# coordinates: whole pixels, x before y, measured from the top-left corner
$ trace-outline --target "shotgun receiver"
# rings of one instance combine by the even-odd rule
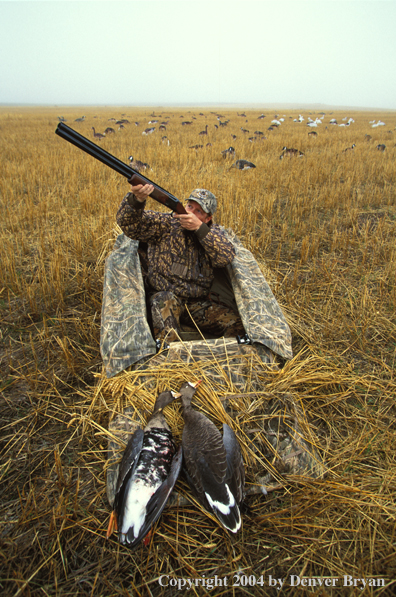
[[[155,187],[150,197],[180,214],[187,213],[182,203],[176,197],[146,177],[124,163],[63,123],[59,123],[55,132],[56,134],[103,163],[128,179],[132,185],[144,184],[150,184]]]

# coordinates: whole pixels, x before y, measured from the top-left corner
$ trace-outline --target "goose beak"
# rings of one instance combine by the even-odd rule
[[[195,388],[197,388],[202,382],[202,380],[198,380],[198,381],[192,384],[191,385]]]

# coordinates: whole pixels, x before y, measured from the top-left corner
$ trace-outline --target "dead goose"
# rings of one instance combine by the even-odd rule
[[[182,460],[182,452],[181,448],[177,451],[171,432],[163,414],[164,408],[174,400],[178,395],[170,391],[160,393],[156,400],[153,413],[144,429],[138,428],[128,442],[120,465],[113,508],[107,532],[107,538],[111,536],[114,531],[118,531],[119,542],[131,548],[137,546],[161,514],[171,493],[180,471]]]
[[[179,389],[183,406],[183,413],[184,425],[182,437],[182,444],[186,476],[191,489],[199,501],[208,511],[212,511],[224,527],[235,534],[241,527],[241,517],[239,508],[244,496],[245,475],[242,456],[238,442],[234,433],[227,424],[223,424],[223,436],[214,424],[202,413],[195,410],[191,407],[191,402],[199,383],[193,384],[187,382]]]

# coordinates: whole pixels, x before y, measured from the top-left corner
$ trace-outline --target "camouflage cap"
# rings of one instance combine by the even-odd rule
[[[214,214],[216,210],[217,206],[217,200],[213,193],[207,190],[203,189],[194,189],[187,200],[188,201],[194,201],[200,205],[205,212],[205,213],[209,213]]]

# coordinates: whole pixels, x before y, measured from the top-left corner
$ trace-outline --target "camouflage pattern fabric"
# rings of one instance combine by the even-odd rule
[[[226,230],[227,236],[233,242],[236,252],[236,256],[230,266],[227,266],[238,310],[246,332],[252,341],[265,345],[275,353],[286,359],[292,358],[292,339],[290,329],[277,301],[251,252],[244,248],[237,236],[232,231]]]
[[[169,342],[178,341],[181,333],[181,322],[192,326],[196,325],[202,331],[218,337],[234,337],[245,334],[241,319],[237,312],[226,305],[222,304],[211,295],[204,299],[182,300],[169,291],[165,291],[152,294],[149,301],[151,307],[153,331],[155,339],[165,340]]]
[[[117,239],[113,251],[106,260],[105,268],[100,343],[101,353],[107,377],[112,377],[138,361],[156,353],[156,346],[147,321],[146,300],[140,260],[138,250],[139,243],[122,234]],[[286,359],[292,358],[291,332],[280,307],[251,252],[246,250],[233,232],[220,227],[234,246],[236,256],[228,267],[215,270],[215,279],[210,290],[219,294],[222,302],[237,308],[245,330],[255,345],[262,345]]]
[[[213,224],[202,224],[198,230],[194,232],[184,230],[178,220],[170,213],[157,212],[143,209],[145,204],[138,202],[132,193],[128,193],[124,198],[117,213],[117,223],[128,237],[148,243],[148,265],[147,280],[151,287],[157,291],[173,291],[178,297],[187,298],[194,298],[208,295],[213,279],[213,268],[224,267],[232,261],[235,255],[233,245],[227,238],[220,226]]]
[[[105,266],[100,341],[101,354],[105,367],[107,376],[111,377],[145,356],[155,354],[156,346],[147,320],[145,292],[138,250],[139,243],[130,239],[122,234],[117,239],[112,253],[107,257]]]

